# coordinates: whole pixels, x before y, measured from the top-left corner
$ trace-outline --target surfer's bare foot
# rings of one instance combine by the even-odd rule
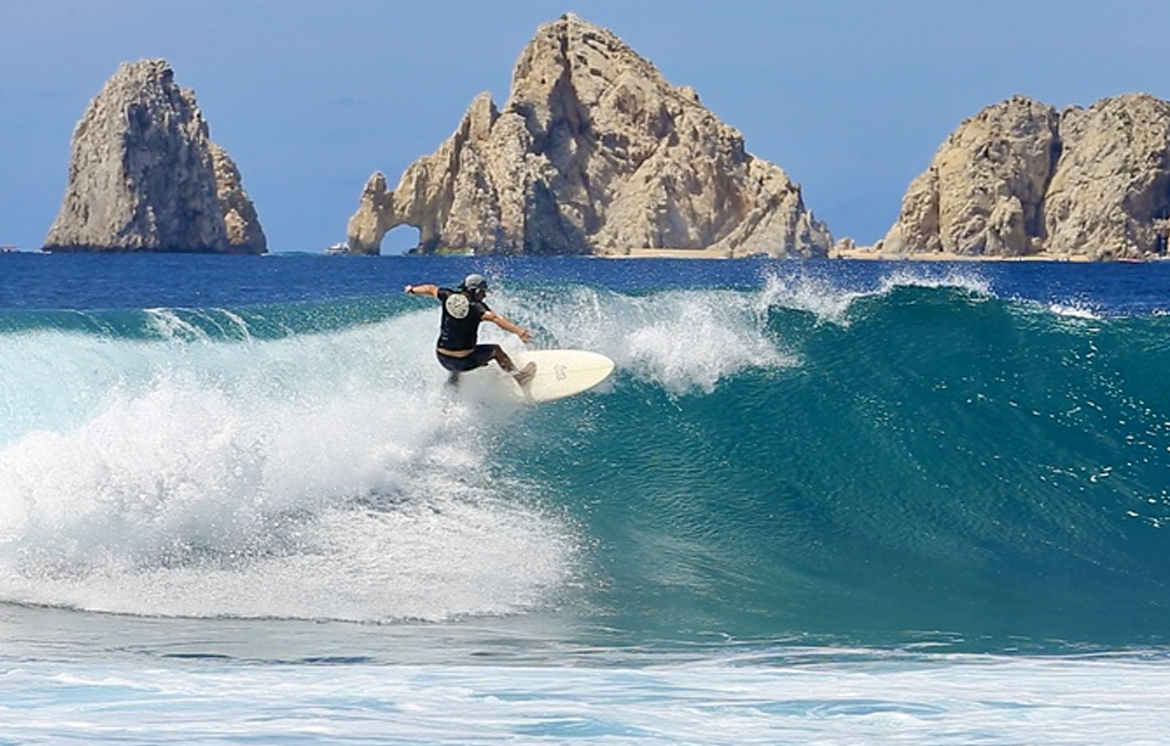
[[[535,374],[536,368],[536,362],[529,362],[524,368],[514,375],[514,379],[521,387],[529,383]]]

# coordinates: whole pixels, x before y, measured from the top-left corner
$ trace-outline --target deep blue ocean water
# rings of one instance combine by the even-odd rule
[[[1163,742],[1170,687],[1170,264],[713,261],[280,256],[255,257],[0,254],[0,743],[687,743],[1153,744]],[[617,361],[616,375],[599,389],[558,403],[519,407],[494,395],[488,371],[453,391],[432,355],[439,313],[432,300],[401,295],[405,283],[455,284],[470,270],[489,276],[489,305],[535,331],[534,346],[596,349]],[[519,341],[487,325],[482,336],[518,350]]]

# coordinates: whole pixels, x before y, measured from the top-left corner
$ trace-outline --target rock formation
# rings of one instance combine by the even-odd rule
[[[378,253],[383,234],[402,223],[419,228],[421,252],[472,251],[478,254],[622,254],[642,248],[707,249],[732,257],[753,254],[825,256],[832,242],[829,231],[804,208],[799,187],[778,167],[747,154],[742,136],[703,107],[693,89],[672,87],[654,67],[610,32],[569,14],[540,28],[516,63],[509,100],[499,111],[488,94],[480,94],[472,103],[455,133],[434,153],[411,164],[391,192],[381,172],[370,176],[348,228],[348,245],[357,253]]]
[[[237,166],[224,149],[209,141],[216,186],[216,193],[224,223],[228,250],[233,253],[261,254],[266,252],[266,237],[260,225],[258,216],[253,204],[242,186],[242,180]]]
[[[959,127],[938,150],[928,170],[913,181],[904,196],[899,219],[875,249],[884,254],[938,253],[993,257],[1032,256],[1099,259],[1136,258],[1165,255],[1170,201],[1170,103],[1142,94],[1131,94],[1103,100],[1087,109],[1072,107],[1057,115],[1055,109],[1019,95],[985,110]]]
[[[122,64],[91,103],[73,134],[69,180],[62,208],[44,243],[45,251],[143,251],[166,252],[265,253],[266,241],[252,204],[242,187],[239,172],[227,153],[210,141],[208,126],[197,107],[194,94],[175,85],[172,70],[165,60],[147,60]]]
[[[1086,110],[1074,108],[1063,112],[1060,129],[1064,151],[1045,198],[1045,224],[1048,253],[1083,255],[1096,259],[1129,258],[1166,255],[1167,218],[1170,214],[1170,103],[1145,95],[1132,94],[1101,101]]]

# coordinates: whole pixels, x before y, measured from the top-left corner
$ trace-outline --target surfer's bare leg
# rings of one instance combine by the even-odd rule
[[[514,373],[517,369],[514,363],[499,344],[495,346],[493,357],[503,370],[507,372]]]
[[[501,346],[497,345],[494,354],[494,358],[503,370],[512,374],[517,383],[523,386],[532,378],[535,373],[536,366],[534,362],[529,362],[523,369],[518,371],[514,363]]]

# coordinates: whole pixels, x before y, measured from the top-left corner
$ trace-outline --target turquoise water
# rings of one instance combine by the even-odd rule
[[[1170,392],[1160,378],[1170,363],[1169,270],[1161,265],[933,265],[838,262],[478,261],[408,258],[15,256],[0,259],[0,743],[119,742],[539,743],[591,740],[608,743],[1102,743],[1156,743],[1166,680]],[[452,391],[432,356],[438,310],[398,291],[406,282],[455,282],[471,268],[490,276],[493,307],[534,330],[536,346],[596,349],[617,361],[615,377],[594,392],[537,408],[507,404],[484,379]],[[485,336],[518,350],[518,340],[485,328]]]

